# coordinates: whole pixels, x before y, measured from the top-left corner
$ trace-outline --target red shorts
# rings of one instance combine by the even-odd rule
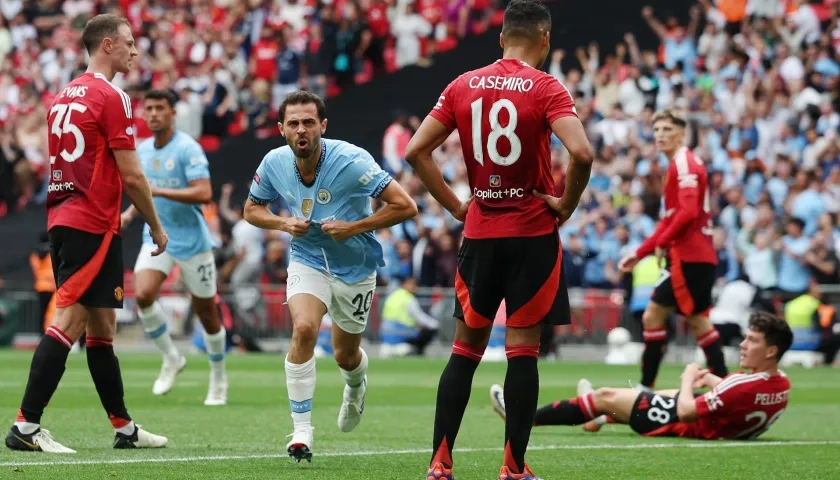
[[[569,298],[563,275],[563,254],[558,233],[554,232],[545,236],[479,239],[465,238],[458,254],[458,266],[455,284],[457,299],[454,316],[464,321],[470,328],[483,328],[492,324],[502,300],[505,299],[507,318],[506,325],[510,327],[528,327],[544,322],[556,325],[566,325],[571,323]]]

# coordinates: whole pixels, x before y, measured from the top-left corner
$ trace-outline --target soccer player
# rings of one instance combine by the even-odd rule
[[[167,329],[168,320],[165,312],[156,300],[161,286],[176,265],[180,267],[181,278],[192,297],[192,306],[203,326],[211,373],[205,405],[224,405],[227,401],[227,380],[225,370],[226,332],[220,321],[216,304],[216,270],[210,231],[199,206],[212,200],[212,190],[207,158],[199,144],[187,134],[174,129],[173,122],[177,97],[168,90],[152,90],[144,96],[144,112],[147,124],[155,136],[139,144],[137,152],[150,185],[164,227],[172,236],[167,251],[157,256],[151,256],[154,247],[148,226],[144,227],[143,244],[135,264],[135,289],[140,318],[146,332],[163,353],[163,363],[160,374],[153,386],[154,395],[162,395],[170,391],[177,375],[186,366],[186,359],[176,348]],[[122,214],[122,227],[129,225],[137,213],[133,205]]]
[[[52,438],[49,432],[40,428],[42,413],[59,384],[71,346],[85,331],[88,367],[101,402],[115,430],[114,448],[163,447],[168,439],[150,433],[135,424],[126,409],[120,368],[112,343],[116,327],[116,309],[123,306],[123,268],[120,229],[120,210],[123,185],[129,198],[150,226],[151,237],[157,248],[152,255],[159,255],[165,251],[168,239],[156,212],[148,183],[142,171],[135,151],[131,102],[128,96],[111,82],[117,72],[127,73],[138,54],[128,21],[115,15],[96,15],[86,25],[81,37],[91,59],[87,71],[69,83],[56,97],[48,111],[49,149],[51,171],[47,197],[48,229],[52,260],[57,287],[55,317],[33,355],[29,378],[17,419],[4,440],[9,449],[59,453],[75,453]]]
[[[432,458],[426,479],[452,479],[452,450],[469,399],[473,376],[487,346],[494,318],[503,298],[506,305],[506,346],[508,365],[505,388],[511,407],[506,423],[504,460],[499,479],[533,480],[537,478],[525,464],[525,455],[535,412],[539,385],[538,358],[542,323],[570,324],[569,300],[562,273],[562,250],[557,227],[571,216],[589,179],[593,152],[576,113],[571,95],[557,79],[539,70],[549,53],[551,17],[546,7],[536,0],[513,0],[506,8],[500,41],[503,58],[481,69],[465,73],[449,84],[406,148],[406,157],[434,198],[456,218],[465,222],[463,244],[459,254],[455,286],[458,300],[454,315],[462,321],[457,323],[452,355],[442,374],[438,388]],[[458,129],[473,196],[463,203],[444,180],[430,154],[454,131]],[[555,132],[571,155],[563,198],[552,197],[555,185],[551,176],[550,133]]]
[[[293,323],[292,343],[285,361],[286,381],[294,428],[287,450],[293,459],[311,461],[313,445],[312,409],[316,375],[314,352],[322,318],[327,312],[331,316],[334,357],[346,382],[338,418],[338,428],[349,433],[360,423],[364,409],[367,381],[368,357],[359,344],[368,319],[376,284],[376,269],[384,265],[383,250],[372,232],[403,222],[417,214],[417,206],[403,188],[378,166],[367,151],[346,142],[321,138],[327,127],[326,109],[322,99],[312,93],[300,91],[287,96],[278,109],[279,129],[289,145],[271,151],[264,157],[254,177],[244,212],[245,220],[260,228],[284,231],[293,235],[287,285],[287,297]],[[281,218],[269,211],[268,204],[281,196],[293,215]],[[372,214],[370,196],[386,203],[384,207]]]
[[[717,254],[713,245],[710,200],[705,165],[684,145],[687,122],[681,114],[672,110],[662,110],[653,116],[654,137],[657,150],[667,156],[670,160],[664,184],[664,196],[665,215],[654,232],[633,252],[621,259],[618,266],[623,272],[630,272],[640,260],[651,254],[665,252],[666,265],[642,317],[644,348],[642,359],[642,376],[640,384],[642,388],[652,389],[667,346],[666,320],[675,310],[686,317],[698,344],[704,351],[709,369],[716,375],[723,377],[727,372],[720,336],[709,319],[717,260]]]
[[[687,365],[682,375],[680,390],[649,391],[626,388],[600,388],[596,390],[583,378],[578,385],[578,397],[553,403],[538,409],[534,425],[580,425],[607,414],[612,423],[628,424],[636,432],[644,436],[674,436],[699,439],[754,439],[768,430],[783,413],[787,404],[790,381],[778,368],[779,361],[792,344],[794,334],[784,320],[765,312],[751,314],[747,335],[740,345],[740,366],[751,373],[735,373],[722,378],[695,364]],[[505,401],[500,386],[494,385],[491,389],[491,401],[496,411],[505,418]],[[712,388],[706,394],[695,397],[694,388]],[[587,431],[596,431],[604,421],[594,427]]]

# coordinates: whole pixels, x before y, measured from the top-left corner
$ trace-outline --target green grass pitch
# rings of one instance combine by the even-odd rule
[[[150,390],[160,368],[160,356],[125,352],[120,357],[129,411],[137,422],[170,439],[168,447],[158,450],[115,451],[111,447],[113,434],[91,382],[83,355],[71,355],[61,384],[42,420],[58,441],[79,451],[74,456],[0,451],[0,479],[101,479],[152,480],[175,479],[423,479],[430,455],[436,385],[444,363],[438,359],[371,360],[365,419],[356,431],[345,435],[335,425],[343,384],[337,368],[329,359],[319,361],[313,421],[316,430],[313,463],[296,464],[285,453],[286,435],[292,432],[281,355],[237,355],[229,357],[229,405],[222,407],[203,406],[209,368],[204,356],[189,356],[190,363],[168,396],[155,397]],[[530,465],[543,479],[839,479],[840,471],[840,371],[824,368],[811,370],[788,369],[792,384],[789,407],[783,416],[758,442],[702,442],[693,440],[640,438],[624,426],[609,425],[596,434],[585,433],[578,427],[550,427],[534,429],[527,458]],[[503,382],[505,363],[486,363],[476,373],[472,397],[455,450],[457,480],[495,479],[501,464],[503,424],[489,406],[488,386]],[[638,368],[562,362],[541,364],[541,404],[574,395],[577,379],[585,375],[597,386],[625,386],[638,379]],[[12,424],[25,384],[32,352],[0,352],[0,404],[7,420],[4,429]],[[677,387],[680,368],[665,365],[658,384]]]

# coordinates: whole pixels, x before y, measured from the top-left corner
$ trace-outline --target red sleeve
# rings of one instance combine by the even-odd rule
[[[456,128],[456,123],[454,103],[456,94],[457,84],[460,77],[454,80],[448,85],[440,96],[438,101],[429,114],[429,115],[442,123],[450,131]]]
[[[698,414],[701,417],[712,415],[724,415],[738,409],[741,404],[748,404],[752,403],[752,399],[746,397],[752,396],[752,385],[759,379],[747,374],[736,373],[726,376],[714,389],[695,399],[695,403]]]
[[[642,259],[654,253],[655,249],[664,243],[659,241],[664,232],[669,228],[673,217],[667,216],[660,221],[655,230],[636,250],[636,255],[638,259]],[[673,169],[670,166],[666,172],[665,186],[670,183],[676,181]]]
[[[107,137],[108,147],[113,150],[135,150],[135,144],[133,118],[133,110],[131,102],[127,94],[116,88],[111,88],[106,91],[101,120]]]
[[[549,125],[559,118],[570,116],[577,116],[574,101],[571,95],[564,85],[559,80],[549,76],[546,82],[540,102],[545,106],[546,110],[545,115]]]
[[[671,217],[666,217],[658,224],[655,230],[637,249],[635,253],[638,259],[642,259],[654,253],[656,247],[662,243],[659,240],[663,233],[669,226],[671,222]]]
[[[658,246],[667,246],[671,240],[679,235],[700,213],[698,200],[699,196],[699,181],[697,173],[691,171],[687,155],[688,149],[682,149],[674,158],[672,168],[676,167],[676,179],[678,187],[677,204],[671,222],[658,238]]]

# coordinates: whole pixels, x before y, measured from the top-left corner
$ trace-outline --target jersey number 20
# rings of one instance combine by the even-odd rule
[[[488,156],[493,163],[503,166],[511,165],[519,159],[522,149],[520,140],[515,131],[518,120],[518,112],[513,102],[507,99],[499,99],[492,104],[489,110],[489,121],[491,130],[487,138],[486,148]],[[484,165],[482,137],[483,98],[480,98],[471,103],[471,122],[472,144],[475,159],[480,165]],[[503,156],[498,153],[498,142],[501,137],[506,137],[510,144],[510,151],[508,155]],[[509,120],[506,126],[500,126],[499,115],[502,109],[507,110]]]
[[[83,154],[85,149],[85,143],[83,134],[79,127],[73,123],[72,118],[73,112],[83,113],[87,111],[87,107],[81,103],[75,103],[53,105],[50,114],[56,113],[50,128],[50,132],[60,138],[65,134],[73,135],[75,139],[75,148],[71,153],[64,149],[58,154],[67,162],[74,162],[80,158]],[[50,164],[55,164],[56,156],[50,156]]]

